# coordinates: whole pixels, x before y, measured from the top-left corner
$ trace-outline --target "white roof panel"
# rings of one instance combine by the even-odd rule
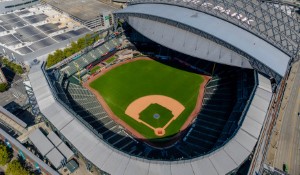
[[[87,158],[88,156],[92,162],[99,167],[102,168],[106,161],[112,153],[112,150],[106,147],[107,146],[103,143],[99,141],[97,145],[96,145],[86,154]]]
[[[217,171],[214,167],[212,163],[208,157],[207,158],[201,159],[197,159],[196,161],[192,161],[191,163],[193,170],[195,174],[196,175],[218,175]]]
[[[124,175],[134,175],[132,174],[146,175],[148,174],[149,164],[148,160],[147,162],[138,161],[132,158],[131,158],[124,173]]]
[[[195,47],[198,41],[197,37],[198,38],[196,34],[188,34],[190,35],[186,35],[186,36],[183,47],[184,47],[188,50],[186,51],[193,52],[195,51]]]
[[[192,167],[190,163],[183,163],[177,164],[175,163],[177,162],[171,164],[171,171],[172,175],[190,175],[194,174]]]
[[[33,73],[32,74],[31,70],[28,76],[29,77],[31,86],[35,89],[38,89],[46,85],[47,83],[45,79],[44,75],[42,71],[37,71]]]
[[[243,130],[240,129],[234,138],[237,142],[238,142],[249,151],[251,152],[253,149],[257,141],[257,139],[247,133]]]
[[[261,110],[265,112],[267,112],[269,105],[270,101],[268,101],[259,96],[255,95],[253,99],[251,105],[253,105]]]
[[[63,110],[58,108],[57,108],[55,104],[56,104],[56,102],[52,95],[49,95],[49,96],[41,100],[40,99],[38,100],[37,98],[37,104],[38,102],[39,109],[45,113],[46,112],[52,112],[54,114],[60,110]],[[47,108],[50,108],[50,110],[48,109],[47,111]]]
[[[29,136],[29,138],[34,145],[42,155],[43,156],[44,156],[54,148],[54,146],[48,139],[40,130],[40,129],[37,128],[36,130],[32,132]]]
[[[65,159],[63,155],[55,148],[51,150],[46,156],[46,157],[57,170],[61,165],[62,161]]]
[[[259,137],[260,131],[262,127],[263,126],[254,120],[248,117],[246,117],[243,123],[241,128],[253,136],[257,139]]]
[[[42,100],[52,95],[52,94],[48,86],[46,85],[44,85],[44,86],[38,89],[34,90],[34,93],[37,100]]]
[[[263,76],[264,75],[258,74],[258,82],[259,86],[258,87],[270,92],[272,92],[272,90],[270,80]]]
[[[121,160],[120,164],[118,164],[118,166],[115,170],[114,172],[116,172],[111,174],[119,175],[124,175],[124,173],[126,169],[130,159],[128,156],[124,156],[123,154],[123,156],[119,154],[117,155],[121,157],[117,158]]]
[[[234,161],[237,165],[241,165],[247,158],[251,152],[249,151],[241,145],[241,144],[234,140],[232,140],[224,146],[224,150]]]
[[[41,101],[40,100],[38,104],[41,106],[40,109],[43,113],[44,115],[51,116],[57,115],[60,112],[64,110],[58,106],[57,102],[51,97],[53,96],[48,96],[50,97],[45,99]],[[53,103],[52,101],[53,99]]]
[[[105,162],[103,166],[103,169],[110,174],[116,174],[116,175],[120,174],[124,172],[126,168],[126,166],[129,160],[129,157],[123,156],[118,153],[114,152],[112,152]]]
[[[47,138],[57,147],[60,143],[61,145],[62,141],[52,130],[47,136]]]
[[[160,174],[165,175],[172,175],[171,172],[171,166],[170,164],[166,164],[158,162],[159,163],[150,163],[150,165],[148,175],[156,175]]]
[[[70,122],[74,119],[69,113],[64,110],[60,111],[58,112],[60,113],[56,113],[58,114],[52,116],[48,116],[48,120],[52,123],[55,124],[56,128],[59,130],[60,130],[64,127]]]
[[[55,125],[58,130],[59,130],[65,126],[68,123],[72,120],[73,120],[73,117],[60,106],[56,101],[53,103],[51,105],[50,101],[48,105],[47,102],[47,100],[45,100],[46,105],[42,104],[45,102],[39,103],[44,106],[39,108],[41,111],[51,123]],[[49,99],[51,100],[50,96]]]
[[[254,120],[262,125],[263,123],[265,118],[266,112],[263,111],[254,106],[250,106],[250,108],[248,110],[247,117],[248,117]]]
[[[87,132],[89,131],[83,131],[82,133],[78,133],[78,136],[72,139],[72,142],[74,146],[75,144],[78,149],[79,150],[84,154],[88,154],[90,151],[91,150],[96,147],[97,149],[97,144],[99,141],[95,139],[90,137],[90,133]],[[99,151],[98,153],[100,153]]]
[[[204,38],[200,36],[182,29],[171,26],[163,23],[159,23],[151,20],[135,17],[129,16],[129,24],[133,26],[137,30],[150,39],[164,46],[195,57],[224,64],[237,66],[247,68],[252,68],[250,64],[246,58],[240,55],[236,54],[232,51],[210,40]],[[187,44],[189,40],[186,38],[193,38],[192,42],[196,42],[195,47],[191,45]],[[229,53],[227,55],[231,58],[223,57],[227,59],[222,59],[221,50],[223,55],[225,51]],[[163,35],[164,31],[170,32],[166,35]]]
[[[222,149],[218,151],[217,151],[209,157],[216,170],[217,170],[218,174],[226,174],[231,171],[235,169],[237,166],[237,165],[229,155]]]
[[[60,131],[68,140],[72,141],[79,136],[77,135],[80,134],[85,130],[83,126],[79,125],[78,126],[78,121],[74,120],[73,119],[70,123],[60,130]],[[77,124],[74,124],[75,123]]]
[[[221,50],[222,47],[218,47],[218,44],[211,42],[209,46],[209,48],[207,58],[210,60],[218,61],[219,62]]]
[[[56,148],[63,154],[63,156],[68,160],[70,160],[74,155],[73,151],[63,142]]]
[[[256,96],[257,95],[261,97],[267,101],[270,101],[272,96],[272,93],[268,91],[261,88],[257,88],[256,92]]]
[[[68,125],[61,130],[61,131],[74,145],[78,146],[79,149],[83,148],[84,149],[91,148],[86,151],[88,151],[95,145],[99,142],[96,140],[90,139],[90,136],[86,133],[88,133],[88,130],[76,120],[72,120]]]

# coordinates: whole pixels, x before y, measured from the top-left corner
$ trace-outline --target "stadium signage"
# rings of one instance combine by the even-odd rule
[[[233,11],[229,9],[225,9],[224,7],[218,5],[216,6],[211,3],[205,2],[203,3],[202,4],[200,0],[184,0],[181,2],[192,3],[195,5],[200,6],[204,8],[209,8],[213,10],[215,10],[237,19],[248,24],[249,25],[255,21],[251,19],[250,19],[239,13]],[[180,0],[175,0],[175,2],[182,1]]]

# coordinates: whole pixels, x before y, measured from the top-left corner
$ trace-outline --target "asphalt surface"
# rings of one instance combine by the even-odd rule
[[[283,110],[281,128],[279,132],[279,136],[275,147],[276,149],[273,164],[273,166],[277,168],[282,170],[284,163],[288,165],[288,173],[292,175],[300,175],[300,118],[297,113],[300,112],[300,65],[292,76],[294,76],[290,79],[294,81],[288,82],[289,83],[294,83],[290,86],[287,86],[286,92],[289,91],[289,95],[284,97],[288,102],[282,106]]]

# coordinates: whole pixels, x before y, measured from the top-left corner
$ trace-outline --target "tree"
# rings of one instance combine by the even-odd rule
[[[5,64],[5,65],[9,63],[9,60],[5,58],[2,59],[3,64]]]
[[[2,144],[0,146],[0,165],[2,165],[2,166],[8,163],[12,157],[12,153],[8,148],[6,145]]]
[[[6,174],[9,175],[30,175],[30,171],[25,169],[22,165],[18,160],[13,160],[13,161],[9,163],[6,170]]]
[[[7,90],[8,86],[8,84],[6,83],[0,83],[0,92],[3,92]]]
[[[73,54],[77,52],[79,50],[78,47],[77,42],[76,44],[73,40],[71,43],[71,49],[73,53]]]
[[[100,36],[99,35],[91,37],[93,36],[90,34],[86,34],[85,37],[79,38],[76,43],[72,41],[70,47],[66,48],[63,50],[56,50],[53,54],[49,54],[47,60],[46,67],[48,68],[67,58],[72,55],[95,43],[95,42],[99,40]]]
[[[1,63],[7,67],[8,68],[15,73],[20,74],[22,74],[24,71],[22,67],[21,65],[20,67],[20,65],[8,60],[8,59],[3,57],[1,58],[0,59],[0,63]]]
[[[79,38],[77,42],[77,45],[79,50],[77,51],[84,49],[85,47],[85,39],[83,38]]]
[[[47,60],[47,66],[46,64],[47,68],[48,68],[57,63],[55,63],[55,58],[53,54],[49,54]]]
[[[19,74],[22,74],[24,71],[22,67],[23,66],[17,65],[15,67],[15,72]]]

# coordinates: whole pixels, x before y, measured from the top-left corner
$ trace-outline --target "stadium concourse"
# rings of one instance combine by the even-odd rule
[[[90,50],[71,62],[61,67],[45,70],[44,62],[33,66],[29,75],[30,82],[36,98],[37,103],[45,120],[72,149],[77,154],[85,158],[87,167],[93,166],[102,174],[122,174],[129,175],[138,173],[142,175],[162,174],[167,175],[198,174],[226,174],[235,173],[250,156],[254,152],[268,113],[271,100],[273,96],[273,88],[269,79],[274,79],[273,84],[280,84],[282,78],[287,72],[291,62],[299,58],[298,53],[299,33],[295,32],[299,26],[298,22],[291,16],[287,16],[282,10],[271,5],[246,1],[240,1],[239,6],[228,1],[225,7],[213,0],[209,3],[200,1],[158,1],[139,0],[130,2],[128,7],[116,12],[116,16],[125,20],[125,33],[111,38]],[[212,77],[205,89],[202,109],[188,129],[180,133],[180,137],[176,143],[166,148],[160,148],[154,147],[134,137],[122,126],[116,123],[106,112],[93,94],[82,86],[76,77],[86,73],[91,65],[95,65],[114,54],[116,50],[121,50],[124,38],[128,38],[142,52],[157,56],[157,60],[169,65],[185,70],[207,75]],[[284,20],[289,20],[293,25],[289,26],[281,20],[276,18],[274,23],[267,23],[265,18],[259,18],[262,14],[266,17],[270,17],[275,13]],[[288,32],[284,33],[279,25],[283,25]],[[267,30],[271,26],[279,30]]]

